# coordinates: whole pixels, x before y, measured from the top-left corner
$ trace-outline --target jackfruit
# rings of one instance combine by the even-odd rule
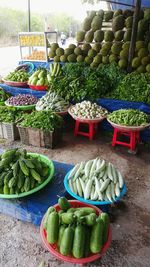
[[[125,21],[125,27],[128,28],[132,28],[133,20],[133,16],[128,17]]]
[[[140,65],[136,70],[136,72],[141,73],[145,73],[146,71],[146,67],[144,65]]]
[[[93,30],[91,30],[87,32],[85,36],[85,42],[90,43],[92,42],[94,37],[94,33]]]
[[[83,55],[87,55],[89,50],[92,48],[90,44],[85,44],[87,43],[83,44],[82,49],[82,53]]]
[[[56,51],[56,55],[58,56],[62,56],[64,53],[64,49],[62,48],[57,48]]]
[[[48,54],[49,56],[49,58],[54,58],[56,55],[55,51],[50,50]]]
[[[107,50],[102,48],[100,51],[100,53],[102,56],[106,56],[109,55],[109,51]]]
[[[74,54],[72,54],[67,57],[68,62],[76,62],[76,55]]]
[[[99,52],[101,48],[101,44],[100,43],[96,43],[92,46],[92,50],[93,49],[97,52]]]
[[[115,40],[118,41],[122,41],[122,40],[124,36],[124,31],[120,30],[118,32],[117,30],[114,34]]]
[[[125,9],[127,10],[123,10],[123,16],[126,18],[133,15],[134,11],[130,9]]]
[[[98,15],[96,15],[93,19],[91,24],[91,28],[95,33],[96,30],[100,30],[102,26],[102,20],[100,16]]]
[[[82,49],[80,47],[76,47],[74,50],[74,54],[77,55],[82,55]]]
[[[60,56],[60,61],[63,62],[67,62],[67,55],[64,55]]]
[[[93,59],[87,56],[86,56],[84,60],[86,62],[84,63],[91,64],[93,60]]]
[[[120,59],[118,63],[119,67],[122,69],[126,69],[128,64],[128,61],[125,59]]]
[[[149,63],[146,67],[146,70],[149,74],[150,72],[150,65]]]
[[[110,21],[113,17],[113,11],[106,11],[104,15],[104,19],[106,22]]]
[[[138,57],[142,58],[148,55],[148,52],[146,48],[141,48],[138,52]]]
[[[76,33],[76,37],[75,37],[78,43],[79,42],[83,42],[85,37],[85,31],[79,31]]]
[[[133,57],[132,64],[132,68],[138,68],[139,67],[141,63],[141,59],[139,57],[135,57],[134,59]]]
[[[118,56],[114,54],[111,54],[109,57],[109,61],[110,63],[114,62],[118,62]]]
[[[127,30],[124,34],[124,42],[130,41],[131,39],[132,29],[127,29]]]
[[[111,48],[111,52],[114,54],[119,55],[121,50],[122,50],[122,43],[118,43],[120,42],[116,43],[118,42],[114,43]]]
[[[146,32],[144,38],[144,39],[146,46],[150,41],[150,30]]]
[[[57,54],[54,58],[54,62],[60,62],[60,56],[57,56]]]
[[[97,53],[94,49],[90,49],[88,52],[88,57],[93,58],[95,57]]]
[[[104,11],[101,9],[97,12],[97,16],[98,14],[103,20],[104,15]]]
[[[90,10],[89,16],[92,20],[96,15],[96,11],[92,10],[91,12]]]
[[[110,51],[111,47],[112,47],[112,43],[110,42],[106,42],[102,44],[102,49],[109,51]]]
[[[92,69],[97,68],[99,64],[95,62],[92,62],[90,65],[90,66]]]
[[[150,20],[150,8],[146,9],[144,11],[144,19],[148,20],[149,22]]]
[[[143,40],[144,42],[145,37],[145,33],[143,31],[139,31],[138,29],[136,39],[138,41],[142,41]]]
[[[71,55],[74,51],[75,50],[71,48],[67,48],[64,50],[64,54],[68,56],[69,55]]]
[[[50,45],[51,51],[56,51],[57,47],[58,49],[59,47],[58,43],[53,43]]]
[[[113,31],[109,30],[107,30],[106,32],[105,30],[104,37],[105,42],[109,42],[113,41],[114,37],[114,35]]]
[[[94,57],[93,62],[99,64],[102,62],[102,55],[100,54],[98,54]]]
[[[120,58],[123,59],[128,59],[128,52],[129,54],[128,49],[125,49],[121,51],[120,54]]]
[[[147,21],[147,20],[143,18],[144,19],[141,19],[138,23],[138,31],[141,32],[145,33],[149,28],[149,21]]]
[[[122,45],[122,49],[129,50],[130,46],[130,42],[128,42],[130,41],[126,42]]]
[[[70,48],[74,50],[76,47],[76,45],[74,44],[69,44],[68,48]]]
[[[98,30],[94,32],[94,41],[97,42],[102,42],[104,38],[104,32],[102,30]]]
[[[143,57],[141,61],[142,65],[146,66],[146,65],[150,63],[150,57],[146,56],[147,57]]]
[[[136,43],[135,47],[136,51],[138,51],[142,48],[144,48],[145,44],[144,46],[144,41],[136,41]]]
[[[122,15],[122,10],[120,9],[116,10],[115,9],[113,16],[114,17],[119,16],[117,15]]]
[[[84,31],[88,31],[92,28],[91,27],[92,18],[88,16],[88,17],[85,18],[83,22],[83,27],[82,27]]]
[[[121,30],[125,27],[124,26],[125,21],[123,15],[119,15],[119,16],[113,18],[112,27],[113,31],[115,31],[115,32],[119,30]]]
[[[76,59],[76,60],[79,64],[79,62],[84,62],[84,56],[82,55],[78,55]]]
[[[103,56],[102,59],[102,63],[104,64],[108,64],[109,62],[109,56]]]

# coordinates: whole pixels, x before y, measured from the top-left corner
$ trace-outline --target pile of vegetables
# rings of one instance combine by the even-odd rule
[[[35,70],[35,71],[30,77],[28,83],[29,85],[44,86],[48,86],[48,77],[47,79],[48,72],[45,68],[41,68],[41,66],[39,69]]]
[[[36,110],[40,111],[41,110],[51,110],[55,112],[62,112],[67,110],[69,106],[69,102],[65,100],[61,97],[59,96],[54,92],[48,91],[46,95],[39,99],[39,100],[36,105]]]
[[[21,106],[32,105],[36,104],[38,100],[37,97],[34,96],[29,94],[18,94],[17,96],[13,96],[11,97],[7,100],[7,104],[14,106]]]
[[[108,111],[104,108],[100,106],[95,103],[93,103],[89,101],[83,101],[80,103],[78,103],[70,108],[71,113],[78,117],[79,118],[91,119],[95,119],[99,118],[104,117],[108,114]]]
[[[58,212],[53,206],[49,207],[44,217],[43,226],[46,231],[47,235],[47,240],[49,244],[55,244],[57,249],[62,255],[66,256],[70,256],[76,258],[84,258],[96,253],[100,253],[103,246],[107,241],[108,237],[109,225],[109,218],[108,214],[104,213],[97,215],[95,209],[90,207],[80,207],[76,208],[72,207],[70,202],[64,197],[58,199],[60,209]]]
[[[0,108],[0,122],[11,123],[15,123],[21,119],[23,114],[23,112],[18,112],[14,107],[10,107],[2,106]]]
[[[133,126],[142,126],[147,125],[150,120],[150,117],[145,113],[141,111],[133,109],[121,109],[119,110],[113,111],[112,113],[108,115],[108,119],[113,122],[120,125]]]
[[[91,100],[95,100],[99,98],[104,97],[115,88],[124,77],[126,73],[118,67],[116,63],[101,65],[96,69],[91,68],[83,63],[77,63],[75,64],[71,63],[67,63],[62,67],[61,72],[57,77],[53,77],[50,82],[50,90],[56,93],[65,99],[71,102],[78,102],[86,99]]]
[[[54,129],[59,128],[62,126],[63,121],[62,117],[61,117],[55,113],[51,111],[33,111],[33,112],[29,114],[25,114],[22,116],[22,120],[19,124],[20,126],[25,127],[32,127],[30,128],[40,129],[46,132],[47,131],[54,131]]]
[[[3,102],[7,100],[11,95],[6,92],[5,91],[4,89],[0,87],[0,102]]]
[[[109,91],[111,92],[107,95],[111,98],[123,100],[132,101],[143,102],[149,104],[150,104],[150,74],[148,73],[143,73],[139,74],[134,72],[126,75],[120,82],[118,86],[111,91]]]
[[[34,157],[28,154],[26,150],[18,150],[17,148],[15,149],[6,150],[3,154],[0,155],[0,194],[17,194],[25,192],[27,192],[43,183],[46,178],[47,180],[48,174],[49,176],[50,171],[49,167],[42,161],[37,157]]]
[[[77,195],[87,200],[100,201],[110,201],[112,202],[116,200],[116,197],[119,197],[124,184],[124,182],[121,173],[115,168],[113,164],[109,163],[106,163],[105,160],[101,160],[100,158],[95,158],[97,159],[90,160],[86,162],[82,162],[76,165],[75,166],[70,172],[68,178],[68,185],[71,191]]]
[[[22,82],[27,82],[29,78],[29,74],[25,71],[21,69],[22,70],[16,70],[12,72],[9,73],[9,74],[3,79],[7,81]]]

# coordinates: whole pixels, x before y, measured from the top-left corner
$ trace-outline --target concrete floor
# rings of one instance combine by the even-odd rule
[[[140,145],[138,155],[133,155],[129,154],[126,148],[121,147],[111,148],[111,136],[106,136],[102,132],[93,142],[84,137],[80,137],[74,138],[72,132],[64,133],[64,140],[61,147],[53,150],[43,149],[32,147],[26,147],[29,151],[36,152],[46,155],[51,159],[68,163],[76,163],[82,160],[88,160],[99,156],[101,158],[111,162],[122,172],[127,186],[127,195],[116,205],[112,207],[110,211],[112,223],[113,240],[111,246],[105,255],[99,260],[87,265],[93,267],[97,266],[104,267],[150,267],[150,178],[150,151],[148,146]],[[15,219],[6,215],[0,214],[0,267],[38,267],[43,259],[46,267],[55,267],[59,266],[64,267],[70,267],[74,265],[62,262],[56,259],[43,247],[39,232],[39,228],[27,223]],[[21,146],[20,142],[9,143],[1,140],[0,144],[0,148],[6,148],[14,146]]]

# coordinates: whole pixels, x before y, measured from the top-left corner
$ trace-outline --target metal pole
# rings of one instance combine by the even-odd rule
[[[28,0],[28,30],[30,33],[31,29],[31,22],[30,9],[30,0]]]
[[[136,4],[134,12],[133,21],[132,31],[131,38],[130,46],[129,50],[128,63],[128,72],[131,72],[132,70],[132,65],[131,67],[133,57],[134,55],[136,40],[138,25],[139,18],[141,7],[141,0],[136,0]]]

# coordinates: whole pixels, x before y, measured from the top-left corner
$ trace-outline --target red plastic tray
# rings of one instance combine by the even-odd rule
[[[32,85],[28,84],[29,87],[33,90],[42,91],[46,91],[48,88],[48,86],[40,86]]]
[[[57,251],[57,247],[54,243],[54,245],[49,244],[46,238],[46,231],[43,227],[43,223],[44,217],[43,219],[40,226],[40,234],[43,242],[48,251],[53,254],[56,258],[60,259],[60,260],[76,264],[83,264],[94,261],[102,257],[102,256],[108,249],[111,243],[112,238],[112,234],[111,227],[109,227],[108,239],[107,241],[102,248],[100,252],[100,253],[95,254],[91,254],[91,256],[79,259],[69,256],[64,256]],[[95,206],[88,204],[83,203],[79,201],[73,200],[69,200],[71,207],[91,207],[95,209],[96,210],[96,214],[99,215],[102,211],[98,208]],[[60,209],[60,208],[58,204],[54,205],[54,206],[58,212]]]

